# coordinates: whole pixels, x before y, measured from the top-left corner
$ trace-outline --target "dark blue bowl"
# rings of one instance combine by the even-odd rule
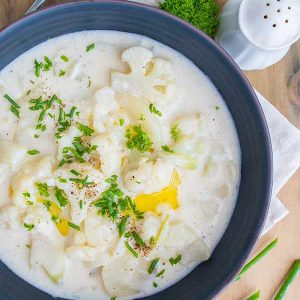
[[[160,10],[134,3],[129,3],[122,1],[80,1],[75,3],[59,5],[33,14],[26,17],[3,30],[0,34],[0,70],[21,54],[36,45],[48,39],[68,33],[85,30],[105,29],[136,33],[150,37],[180,52],[196,64],[202,71],[208,75],[224,98],[234,120],[238,133],[242,155],[242,162],[241,181],[237,203],[230,223],[223,237],[209,260],[199,266],[186,277],[176,284],[158,294],[151,296],[146,299],[174,299],[178,300],[211,299],[232,280],[244,263],[254,246],[259,236],[268,209],[272,180],[272,158],[269,134],[263,113],[253,90],[243,74],[231,59],[216,43],[203,33],[185,22]],[[28,284],[11,272],[2,262],[0,268],[0,299],[44,300],[52,297]]]

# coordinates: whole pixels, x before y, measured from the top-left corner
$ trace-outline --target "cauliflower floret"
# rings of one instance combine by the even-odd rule
[[[131,192],[137,194],[142,192],[148,194],[159,191],[166,187],[170,185],[172,181],[174,172],[174,166],[167,161],[162,159],[157,159],[157,162],[150,161],[146,158],[142,158],[139,162],[138,167],[128,172],[124,177],[124,184],[127,189]]]
[[[4,224],[10,229],[16,229],[16,230],[24,228],[23,227],[23,225],[22,218],[24,214],[23,210],[19,207],[14,205],[8,205],[4,207],[3,207],[0,212],[0,224]]]
[[[51,220],[51,216],[46,207],[42,204],[37,206],[28,207],[27,212],[23,220],[23,223],[28,224],[33,224],[34,226],[33,231],[36,231],[41,233],[48,237],[51,241],[56,241],[60,239],[61,237],[59,233],[56,228],[55,223]]]
[[[27,154],[27,148],[21,145],[14,143],[8,141],[0,140],[0,163],[4,163],[8,164],[12,171],[16,171],[20,166],[26,158]]]
[[[103,173],[97,170],[90,165],[86,163],[82,163],[82,164],[74,162],[74,163],[68,165],[66,164],[61,167],[55,171],[55,185],[64,191],[68,199],[71,206],[71,216],[72,222],[78,225],[86,218],[87,212],[91,202],[98,198],[103,191],[108,187],[108,183],[106,183],[104,178]],[[84,185],[75,181],[79,180],[86,180],[90,184]],[[76,176],[69,171],[74,170],[80,174]],[[61,178],[66,179],[67,182],[63,182],[60,180]]]
[[[122,56],[122,61],[127,62],[130,67],[131,71],[127,74],[115,71],[111,71],[111,85],[114,90],[118,92],[122,92],[137,97],[144,97],[150,99],[154,102],[159,102],[160,99],[169,98],[174,95],[174,89],[172,65],[170,62],[159,58],[153,58],[152,52],[142,47],[133,47],[123,51]]]
[[[158,233],[161,226],[161,223],[160,218],[151,213],[147,213],[144,215],[144,219],[141,222],[141,236],[144,241],[149,242],[152,237],[156,237]]]
[[[155,249],[154,253],[158,252],[159,257],[167,260],[171,257],[179,256],[179,253],[182,257],[180,264],[184,265],[188,265],[189,263],[196,262],[198,263],[206,260],[211,256],[211,251],[205,242],[192,231],[188,226],[183,223],[178,221],[170,224],[166,237],[162,239],[158,249]]]
[[[114,115],[118,115],[120,108],[118,103],[115,98],[115,94],[114,90],[108,87],[104,87],[99,90],[95,93],[95,100],[96,98],[93,117],[93,127],[97,132],[102,133],[104,132],[115,123],[120,129],[119,119]],[[125,119],[123,119],[123,120],[125,124]]]
[[[122,156],[119,135],[114,131],[98,135],[92,138],[91,143],[97,146],[96,150],[100,156],[101,166],[101,170],[106,177],[110,177],[113,174],[118,174],[121,167]]]
[[[52,158],[49,156],[45,156],[43,157],[35,158],[28,161],[24,164],[20,170],[16,175],[12,177],[11,181],[11,185],[13,193],[11,198],[14,204],[22,207],[26,207],[26,200],[23,194],[24,192],[28,192],[32,195],[35,195],[37,191],[36,186],[36,182],[46,182],[51,183],[53,172],[53,168],[54,164]]]
[[[95,210],[90,210],[87,215],[85,222],[84,230],[86,238],[88,244],[102,250],[102,251],[111,252],[114,247],[115,247],[117,242],[119,238],[118,232],[116,224],[109,219],[98,215]]]
[[[152,284],[149,280],[149,275],[147,271],[148,267],[147,261],[143,259],[137,259],[130,254],[131,253],[120,256],[116,256],[107,264],[103,267],[102,271],[102,275],[104,286],[106,291],[110,296],[121,297],[126,297],[135,295],[141,291],[147,285]],[[116,274],[116,269],[117,271],[117,277]]]
[[[30,259],[30,264],[32,268],[38,267],[42,267],[53,282],[56,283],[62,279],[65,271],[65,263],[66,263],[64,250],[63,245],[53,243],[48,237],[35,231],[32,235],[32,239]]]

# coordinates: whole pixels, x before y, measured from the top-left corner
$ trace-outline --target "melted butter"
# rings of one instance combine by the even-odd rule
[[[161,205],[163,204],[168,205],[173,209],[177,209],[179,207],[178,194],[178,187],[181,183],[179,175],[177,171],[176,172],[175,170],[172,184],[168,186],[161,190],[161,191],[149,194],[142,194],[137,196],[135,200],[136,206],[138,210],[144,212],[149,211],[158,214],[157,212],[157,208]]]
[[[50,204],[48,210],[52,218],[53,217],[61,219],[59,223],[55,223],[56,227],[62,236],[67,236],[69,232],[69,227],[68,222],[66,219],[62,218],[59,217],[62,211],[60,207],[54,203],[50,201],[45,200],[38,197],[37,202],[41,203],[45,205],[46,203],[46,202]]]

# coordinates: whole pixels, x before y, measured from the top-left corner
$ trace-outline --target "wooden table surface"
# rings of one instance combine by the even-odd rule
[[[264,236],[262,238],[257,245],[254,254],[259,251],[269,242],[275,237],[279,237],[279,244],[272,252],[254,267],[238,282],[233,283],[222,292],[215,300],[242,300],[257,290],[261,290],[261,299],[271,300],[277,288],[286,273],[295,259],[300,258],[300,172],[298,171],[289,181],[279,193],[279,197],[290,211],[289,215]],[[285,58],[276,64],[266,69],[259,71],[246,72],[246,75],[255,88],[260,92],[284,115],[289,119],[291,123],[300,129],[300,106],[292,105],[289,101],[287,95],[287,84],[290,77],[300,69],[300,41],[292,46]],[[16,20],[23,15],[33,1],[34,0],[0,0],[0,28]],[[290,289],[285,299],[288,300],[300,300],[300,275],[298,277]],[[65,1],[61,0],[53,1],[46,1],[46,5]],[[217,0],[218,3],[221,7],[227,0]]]

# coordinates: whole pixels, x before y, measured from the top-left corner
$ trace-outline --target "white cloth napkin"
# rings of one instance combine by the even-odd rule
[[[273,165],[274,169],[272,198],[268,214],[262,234],[266,233],[270,229],[278,222],[288,214],[288,210],[276,196],[279,191],[297,169],[300,165],[300,131],[295,127],[273,106],[258,92],[256,90],[256,93],[260,102],[266,118],[270,133],[273,152]],[[131,1],[138,2],[153,6],[157,6],[164,0],[129,0]]]
[[[272,193],[273,197],[271,202],[267,219],[262,234],[263,234],[273,227],[274,225],[288,214],[288,210],[280,201],[276,196],[279,191],[300,165],[300,131],[295,127],[258,92],[256,90],[256,93],[260,102],[266,118],[270,133],[273,152],[273,165],[274,169],[273,180],[273,189]]]

